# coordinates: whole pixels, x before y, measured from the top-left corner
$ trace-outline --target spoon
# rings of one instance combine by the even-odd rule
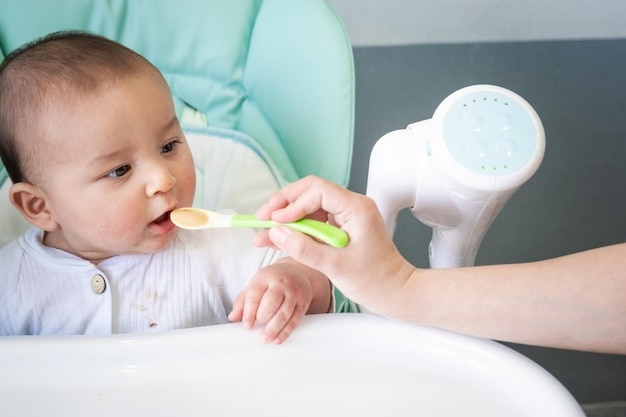
[[[196,230],[208,228],[231,227],[268,228],[280,225],[288,227],[311,236],[334,247],[344,247],[348,242],[348,235],[341,229],[326,223],[310,219],[301,219],[297,221],[288,223],[279,223],[269,220],[259,220],[255,215],[233,214],[232,215],[213,212],[208,210],[188,207],[173,210],[170,214],[171,221],[177,226],[185,229]]]

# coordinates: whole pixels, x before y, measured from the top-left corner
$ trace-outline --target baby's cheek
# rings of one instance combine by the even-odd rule
[[[192,167],[191,171],[186,173],[182,178],[181,183],[181,188],[179,198],[182,206],[191,206],[193,202],[195,194],[196,188],[196,182],[195,169]]]

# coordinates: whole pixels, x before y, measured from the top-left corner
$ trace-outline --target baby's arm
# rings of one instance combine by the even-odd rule
[[[228,317],[232,322],[241,320],[245,328],[253,328],[255,321],[265,325],[260,336],[262,341],[279,344],[285,341],[299,323],[304,315],[329,312],[332,300],[332,288],[330,282],[326,276],[318,271],[298,263],[290,258],[283,258],[273,264],[258,271],[243,292],[238,295],[234,302],[232,311]]]

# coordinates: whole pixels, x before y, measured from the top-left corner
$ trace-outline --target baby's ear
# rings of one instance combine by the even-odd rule
[[[9,192],[9,197],[13,205],[18,209],[25,219],[37,227],[48,232],[58,229],[58,224],[50,211],[47,196],[41,189],[31,184],[23,182],[19,182],[12,185]]]

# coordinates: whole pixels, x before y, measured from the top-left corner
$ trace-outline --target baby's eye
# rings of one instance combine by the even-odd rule
[[[181,142],[177,140],[173,140],[165,145],[161,148],[161,152],[162,154],[169,153],[173,151],[175,146]]]
[[[124,165],[117,168],[110,172],[105,176],[115,178],[121,177],[125,175],[130,171],[131,167],[128,165]]]

